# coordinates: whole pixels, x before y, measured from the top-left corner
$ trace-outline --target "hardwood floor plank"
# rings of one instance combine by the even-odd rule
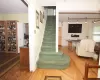
[[[62,80],[83,80],[85,68],[85,63],[87,63],[87,62],[92,65],[98,65],[98,62],[92,59],[84,58],[80,57],[76,55],[75,51],[71,52],[73,51],[69,51],[68,52],[67,47],[64,47],[60,48],[63,53],[69,55],[71,59],[71,61],[69,67],[64,70],[50,69],[35,69],[37,70],[33,73],[34,72],[30,72],[27,70],[20,70],[20,66],[18,65],[17,65],[14,67],[3,76],[0,78],[0,80],[44,80],[45,76],[61,76],[62,78]],[[95,69],[91,68],[89,71],[89,78],[93,78],[97,77],[97,69]]]

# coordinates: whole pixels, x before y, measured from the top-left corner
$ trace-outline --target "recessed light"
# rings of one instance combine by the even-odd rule
[[[85,23],[87,23],[86,21]]]

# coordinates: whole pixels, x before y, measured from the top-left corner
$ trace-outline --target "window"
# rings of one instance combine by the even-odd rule
[[[51,15],[55,16],[56,14],[56,9],[48,9],[48,15],[53,16]]]
[[[54,15],[56,15],[56,9],[54,9]]]
[[[99,42],[100,42],[100,26],[95,26],[93,29],[93,37],[94,41]]]

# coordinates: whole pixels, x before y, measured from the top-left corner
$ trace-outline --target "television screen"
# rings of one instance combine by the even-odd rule
[[[81,33],[82,31],[82,24],[68,24],[68,33]]]

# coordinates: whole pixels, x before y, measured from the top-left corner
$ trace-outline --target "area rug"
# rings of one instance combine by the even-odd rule
[[[45,79],[43,80],[62,80],[61,76],[45,76]]]
[[[19,55],[18,55],[14,57],[5,62],[1,64],[0,65],[0,78],[2,76],[9,70],[18,63],[19,63]]]

